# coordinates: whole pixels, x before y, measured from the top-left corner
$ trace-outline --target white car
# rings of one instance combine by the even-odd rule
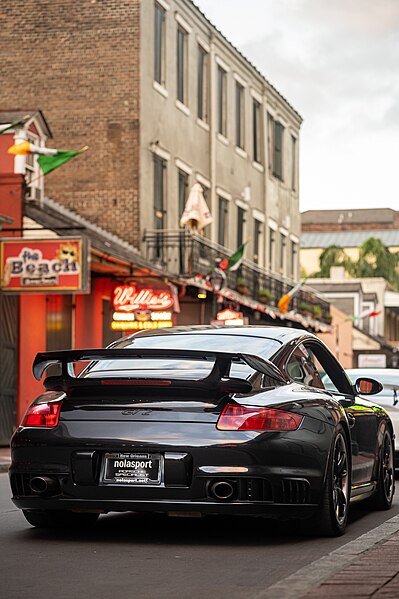
[[[353,368],[345,371],[353,383],[359,378],[364,377],[372,378],[380,382],[383,386],[383,390],[373,397],[373,401],[383,407],[388,412],[393,424],[395,436],[395,469],[399,471],[399,369],[379,368]],[[334,389],[335,387],[328,376],[324,375],[322,379],[324,385],[326,389]]]

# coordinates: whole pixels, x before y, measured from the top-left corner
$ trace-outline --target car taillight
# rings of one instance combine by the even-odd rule
[[[44,427],[48,428],[57,426],[61,409],[62,402],[54,402],[50,403],[44,403],[31,405],[26,412],[21,422],[21,426],[30,427]]]
[[[283,410],[272,408],[249,407],[233,404],[227,404],[220,416],[217,425],[217,430],[234,430],[271,431],[289,431],[296,430],[302,422],[303,416]]]

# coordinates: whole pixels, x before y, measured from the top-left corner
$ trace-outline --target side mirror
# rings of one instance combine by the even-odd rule
[[[355,390],[357,394],[368,395],[373,395],[378,393],[383,390],[383,385],[379,382],[373,379],[369,378],[362,377],[357,379],[354,385]]]

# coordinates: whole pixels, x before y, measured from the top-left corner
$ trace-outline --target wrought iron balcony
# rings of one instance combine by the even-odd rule
[[[180,230],[156,230],[146,231],[144,235],[144,250],[147,260],[164,270],[166,274],[188,278],[201,274],[205,276],[212,270],[217,259],[228,258],[232,253],[224,247],[214,243],[202,235],[182,229]],[[236,290],[241,279],[245,282],[246,294],[257,301],[263,297],[270,306],[275,306],[280,298],[295,285],[296,281],[283,277],[248,260],[244,260],[237,271],[227,271],[227,284],[230,289]],[[325,322],[329,322],[329,303],[312,289],[304,285],[293,298],[289,308],[304,313],[308,313],[312,318]]]

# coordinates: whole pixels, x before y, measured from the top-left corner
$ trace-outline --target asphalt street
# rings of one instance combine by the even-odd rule
[[[200,599],[251,599],[262,593],[271,585],[381,524],[399,513],[399,494],[391,511],[369,513],[353,507],[346,535],[340,538],[328,539],[305,538],[298,535],[292,524],[281,524],[262,519],[215,517],[194,519],[132,514],[111,514],[101,517],[93,531],[83,533],[70,531],[46,531],[33,529],[11,502],[7,474],[0,474],[0,594],[3,599],[61,599],[87,597],[98,599],[120,598],[161,599],[177,598]]]

